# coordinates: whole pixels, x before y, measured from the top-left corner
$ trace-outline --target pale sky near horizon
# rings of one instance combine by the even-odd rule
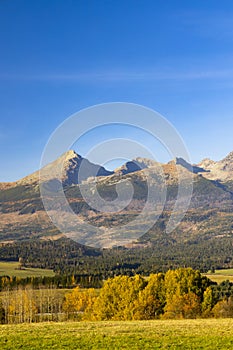
[[[232,134],[233,126],[233,2],[229,0],[186,1],[182,0],[115,1],[29,0],[0,0],[0,128],[1,164],[0,181],[14,181],[38,169],[42,153],[46,143],[51,134],[66,118],[80,110],[96,104],[119,101],[140,104],[155,110],[168,119],[180,134],[186,145],[193,164],[207,157],[217,160],[223,158],[233,150]],[[114,137],[127,131],[104,128],[101,132],[101,138],[97,131],[74,149],[79,153],[86,151],[89,143],[93,146],[95,140]]]

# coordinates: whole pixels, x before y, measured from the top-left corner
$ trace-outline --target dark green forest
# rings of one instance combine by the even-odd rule
[[[159,243],[142,247],[138,247],[129,249],[124,247],[118,247],[111,249],[97,249],[86,247],[68,239],[61,239],[54,241],[49,241],[35,240],[16,242],[12,244],[5,244],[0,247],[0,261],[17,261],[22,258],[26,267],[33,267],[53,269],[56,275],[103,276],[102,278],[112,277],[118,275],[125,275],[132,276],[136,274],[149,275],[150,273],[165,272],[169,269],[173,269],[181,267],[190,267],[198,269],[202,272],[206,272],[211,269],[232,268],[233,264],[232,256],[233,238],[224,238],[219,239],[195,241],[190,241],[187,243],[172,243],[164,239]]]

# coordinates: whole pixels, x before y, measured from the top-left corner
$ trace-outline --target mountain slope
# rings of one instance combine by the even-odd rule
[[[52,179],[59,178],[60,172],[63,185],[68,185],[77,184],[82,181],[90,177],[99,176],[107,176],[112,174],[113,172],[107,170],[103,167],[92,163],[75,152],[75,151],[71,150],[66,152],[62,155],[56,160],[45,166],[41,171],[37,171],[30,175],[25,177],[17,182],[17,185],[32,184],[38,183],[39,179],[39,175],[43,177],[42,181],[47,181]]]
[[[233,152],[231,152],[223,159],[219,161],[214,161],[209,159],[205,159],[201,162],[198,165],[198,167],[205,171],[201,174],[205,177],[212,180],[217,180],[222,182],[226,182],[233,181]]]
[[[233,221],[233,208],[232,193],[229,187],[225,187],[225,183],[206,178],[211,166],[206,161],[201,163],[197,166],[193,167],[180,158],[165,164],[160,164],[151,160],[139,158],[127,163],[113,172],[108,171],[101,167],[86,160],[73,151],[69,151],[45,168],[45,182],[55,178],[63,165],[62,178],[65,194],[73,210],[81,220],[84,220],[95,226],[102,227],[107,229],[131,222],[143,210],[148,192],[147,179],[148,174],[158,188],[158,194],[164,180],[167,187],[166,203],[163,213],[149,232],[139,240],[145,244],[149,242],[156,244],[164,240],[171,242],[181,242],[214,238],[214,237],[232,235]],[[59,230],[52,223],[44,210],[40,195],[38,180],[40,172],[36,172],[12,184],[2,184],[0,188],[0,203],[1,207],[0,220],[0,241],[17,240],[36,238],[61,237]],[[130,181],[134,189],[134,195],[132,200],[121,212],[111,213],[102,213],[90,207],[83,199],[80,190],[87,183],[91,183],[97,173],[97,189],[102,197],[109,201],[114,200],[117,196],[116,185],[123,181]],[[190,177],[190,171],[193,171],[194,189],[189,209],[184,219],[176,230],[169,235],[165,234],[165,228],[175,203],[178,190],[178,172],[183,179]],[[231,174],[232,159],[231,154],[218,164],[222,172],[227,172],[226,180]],[[81,179],[77,177],[82,162],[86,171]],[[212,164],[212,168],[216,170],[216,165]],[[138,229],[132,225],[131,230]]]

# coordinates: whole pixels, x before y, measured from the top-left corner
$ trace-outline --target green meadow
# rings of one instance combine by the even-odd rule
[[[44,269],[36,268],[28,268],[18,269],[19,267],[19,263],[17,262],[0,262],[0,276],[14,276],[23,278],[30,277],[38,277],[42,276],[49,277],[55,276],[53,270]]]
[[[233,319],[199,319],[195,320],[177,320],[135,321],[85,322],[44,323],[34,324],[8,325],[0,325],[0,348],[9,350],[18,349],[30,350],[51,349],[67,349],[71,350],[86,349],[106,349],[129,349],[133,350],[152,349],[202,349],[221,350],[233,348]]]
[[[206,274],[202,274],[208,277],[211,280],[215,282],[220,283],[226,280],[230,280],[228,281],[233,282],[233,269],[219,269],[221,270],[216,270],[215,273],[211,273],[210,271]]]

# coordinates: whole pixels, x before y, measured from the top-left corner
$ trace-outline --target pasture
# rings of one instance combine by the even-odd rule
[[[24,268],[20,270],[18,268],[20,263],[16,262],[1,262],[0,260],[0,276],[10,276],[8,277],[14,276],[23,278],[30,277],[41,277],[39,276],[51,277],[55,275],[53,271],[54,270],[35,268]]]
[[[58,350],[65,349],[73,350],[82,349],[104,350],[125,349],[135,350],[148,349],[202,349],[221,350],[233,348],[233,319],[199,319],[195,320],[177,320],[135,321],[83,322],[46,323],[32,324],[8,325],[0,325],[0,348],[3,350],[11,350],[22,349],[27,350],[54,349]]]
[[[220,270],[215,270],[215,273],[211,273],[210,270],[208,273],[204,274],[203,275],[207,276],[209,279],[215,282],[220,283],[226,280],[230,280],[228,281],[233,282],[233,269],[222,269]]]

